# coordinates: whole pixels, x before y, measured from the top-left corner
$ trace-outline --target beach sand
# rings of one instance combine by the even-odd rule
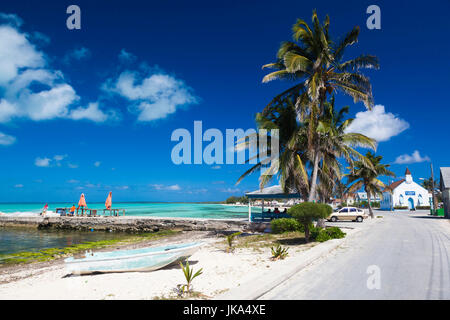
[[[68,276],[62,260],[44,265],[38,265],[19,268],[0,273],[0,299],[66,299],[71,300],[98,299],[172,299],[177,297],[176,292],[177,285],[185,284],[184,276],[179,265],[174,265],[152,272],[135,272],[102,274],[79,276]],[[289,256],[284,260],[272,261],[270,247],[256,248],[238,248],[232,253],[226,253],[226,244],[223,237],[204,232],[190,233],[189,240],[202,239],[207,244],[189,258],[189,262],[195,271],[203,268],[203,274],[193,280],[194,290],[202,294],[200,298],[211,298],[227,291],[231,288],[235,288],[246,282],[261,276],[266,272],[275,272],[292,258],[302,254],[316,244],[289,246]],[[163,242],[171,241],[177,242],[166,238]]]

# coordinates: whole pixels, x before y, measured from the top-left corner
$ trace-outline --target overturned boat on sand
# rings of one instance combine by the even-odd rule
[[[193,243],[173,244],[163,246],[124,250],[119,250],[107,252],[86,252],[85,257],[81,258],[77,258],[71,257],[64,260],[68,272],[74,274],[100,273],[109,272],[128,272],[151,271],[162,268],[172,263],[184,260],[189,257],[199,249],[205,243],[201,242],[191,242]]]

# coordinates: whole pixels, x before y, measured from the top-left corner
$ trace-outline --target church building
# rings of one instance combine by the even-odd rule
[[[404,209],[415,210],[419,206],[430,206],[432,196],[431,193],[420,185],[413,181],[412,175],[409,169],[407,167],[405,174],[405,179],[400,180],[393,183],[384,189],[382,195],[382,199],[380,203],[380,209],[387,210],[395,209],[395,207],[401,207]]]

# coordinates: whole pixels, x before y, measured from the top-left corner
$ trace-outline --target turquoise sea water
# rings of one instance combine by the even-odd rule
[[[122,234],[102,232],[61,232],[4,228],[0,228],[0,254],[9,254],[24,251],[36,251],[47,248],[64,247],[88,241],[94,241],[110,239],[120,237]],[[126,209],[126,216],[183,217],[187,218],[244,219],[248,217],[248,207],[244,206],[227,206],[219,204],[175,203],[113,203],[113,208]],[[12,216],[38,216],[45,204],[46,203],[0,203],[0,212],[5,215]],[[49,203],[48,213],[50,217],[54,210],[61,207],[71,207],[73,203]],[[88,203],[88,208],[98,209],[101,214],[104,207],[104,203]],[[254,212],[259,212],[260,209],[253,208]]]
[[[0,255],[4,254],[8,254],[26,251],[37,251],[48,248],[61,248],[86,242],[93,241],[108,240],[126,236],[122,234],[103,232],[88,232],[66,231],[49,231],[33,229],[0,228]],[[2,263],[1,256],[0,258],[0,264]]]
[[[244,206],[228,206],[220,204],[181,203],[147,203],[143,202],[129,203],[113,203],[113,208],[126,209],[126,216],[143,216],[166,217],[206,218],[223,219],[246,218],[248,215],[248,207]],[[7,215],[28,216],[38,215],[46,203],[0,203],[0,212]],[[48,213],[52,213],[56,208],[65,207],[70,208],[73,204],[77,205],[77,203],[49,203]],[[88,203],[88,208],[95,209],[99,209],[98,213],[102,213],[105,207],[103,203]],[[258,210],[254,208],[255,212],[260,212]]]

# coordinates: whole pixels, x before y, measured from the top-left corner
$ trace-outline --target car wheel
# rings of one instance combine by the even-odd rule
[[[360,216],[358,216],[356,220],[358,222],[362,222],[363,220],[364,219]]]
[[[338,219],[334,216],[332,216],[331,219],[332,222],[336,222],[337,220]]]

